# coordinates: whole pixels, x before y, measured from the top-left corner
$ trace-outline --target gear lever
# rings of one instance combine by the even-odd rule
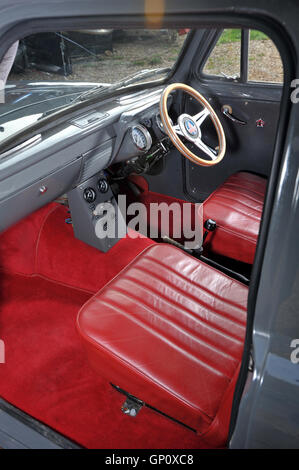
[[[202,246],[204,243],[206,238],[209,233],[214,231],[215,230],[217,226],[216,221],[215,221],[212,219],[207,219],[204,224],[205,231],[203,237]]]
[[[198,257],[200,257],[203,251],[203,245],[206,238],[209,233],[214,231],[215,230],[217,226],[216,222],[212,219],[207,219],[204,224],[205,231],[203,236],[202,243],[201,247],[193,249],[189,249],[185,248],[182,244],[176,241],[165,235],[162,238],[164,242],[171,244],[185,251]]]
[[[193,253],[192,254],[199,258],[200,256],[201,258],[204,249],[203,246],[206,238],[209,233],[214,231],[215,230],[217,226],[216,222],[212,219],[207,219],[204,224],[204,227],[205,231],[203,235],[201,247],[197,248],[198,249],[193,249]]]

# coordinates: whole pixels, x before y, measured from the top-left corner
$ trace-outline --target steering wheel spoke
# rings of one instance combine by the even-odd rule
[[[194,142],[194,143],[198,149],[199,149],[203,152],[208,156],[214,161],[217,160],[218,156],[216,151],[212,148],[206,144],[199,138]]]
[[[196,114],[192,117],[195,122],[196,122],[198,127],[200,128],[200,127],[205,120],[210,114],[210,111],[206,108],[205,107],[202,111]]]
[[[177,134],[181,136],[185,136],[184,135],[181,130],[179,124],[176,124],[178,125],[172,126],[173,131]]]

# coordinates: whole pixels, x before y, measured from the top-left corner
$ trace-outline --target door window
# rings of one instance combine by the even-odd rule
[[[204,67],[203,72],[208,75],[221,76],[231,78],[236,78],[240,77],[241,40],[241,29],[225,29],[218,40]]]
[[[280,55],[274,43],[268,36],[261,32],[256,30],[225,29],[221,34],[216,44],[204,65],[203,70],[205,77],[219,77],[237,80],[243,82],[261,82],[282,84],[283,80],[283,67]]]
[[[260,82],[283,83],[283,67],[280,55],[273,41],[263,33],[251,29],[249,39],[248,68],[248,81]]]

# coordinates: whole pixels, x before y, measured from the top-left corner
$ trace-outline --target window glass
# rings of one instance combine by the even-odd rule
[[[163,67],[172,67],[177,58],[186,36],[187,30],[120,30],[98,29],[99,30],[63,31],[51,33],[41,33],[29,36],[20,41],[18,51],[12,71],[9,77],[9,81],[29,80],[56,81],[62,76],[64,81],[81,81],[113,83],[144,69],[151,69]]]
[[[12,46],[0,63],[0,141],[56,111],[77,101],[82,101],[96,91],[109,89],[115,83],[129,77],[131,79],[125,85],[159,80],[165,77],[176,61],[189,30],[150,30],[122,30],[98,29],[96,30],[60,31],[30,35]]]
[[[241,32],[241,29],[225,29],[221,35],[206,63],[203,70],[205,74],[211,75],[222,76],[230,78],[236,78],[240,77]]]
[[[280,55],[275,45],[271,39],[263,33],[252,29],[250,32],[249,54],[248,75],[248,81],[262,82],[283,83],[283,67]]]

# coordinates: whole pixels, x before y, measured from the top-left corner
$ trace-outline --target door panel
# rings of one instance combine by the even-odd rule
[[[239,171],[247,171],[260,174],[267,177],[270,172],[274,148],[276,131],[278,122],[281,92],[281,87],[256,84],[238,84],[230,81],[218,83],[215,79],[211,84],[204,83],[199,80],[194,80],[189,84],[207,98],[219,117],[223,126],[226,137],[227,145],[226,155],[222,161],[213,167],[200,167],[187,160],[185,164],[185,187],[188,194],[197,200],[202,201],[230,175]],[[234,123],[221,113],[222,105],[231,105],[233,116],[247,123],[244,125]],[[203,140],[216,145],[215,132],[212,125],[206,125],[203,129]],[[184,104],[185,112],[192,115],[199,111],[199,104],[186,96]],[[256,121],[261,119],[265,122],[264,127],[258,127]]]
[[[163,170],[159,175],[147,176],[151,190],[161,193],[197,202],[201,202],[231,175],[239,171],[248,171],[268,177],[270,173],[275,143],[277,126],[279,118],[282,89],[282,84],[273,84],[265,82],[247,82],[248,67],[241,67],[245,47],[242,47],[239,79],[208,75],[202,72],[221,34],[220,30],[196,30],[184,56],[184,60],[171,81],[176,82],[182,82],[191,86],[201,93],[210,103],[216,112],[223,126],[227,142],[227,150],[223,161],[212,167],[204,167],[196,165],[180,155],[178,151],[174,150],[166,157]],[[200,110],[200,106],[193,98],[186,94],[176,93],[173,100],[174,117],[183,113],[194,115]],[[212,124],[208,125],[208,118],[203,127],[203,139],[206,143],[216,146],[217,142],[216,134]],[[221,113],[222,105],[231,105],[233,116],[247,122],[244,126],[231,121]],[[256,121],[261,119],[265,122],[264,127],[257,127]]]

